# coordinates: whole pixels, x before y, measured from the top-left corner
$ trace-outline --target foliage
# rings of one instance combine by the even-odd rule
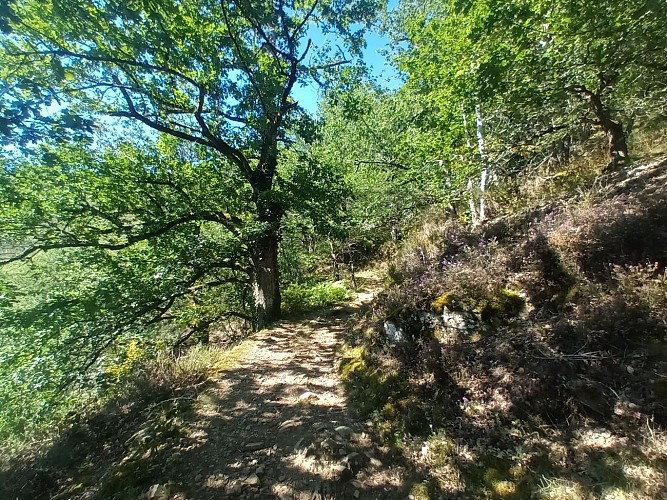
[[[266,2],[190,0],[179,3],[9,0],[0,11],[0,138],[4,146],[0,169],[0,233],[3,297],[0,306],[0,321],[6,334],[1,341],[3,406],[16,411],[16,419],[44,421],[62,389],[83,390],[117,382],[133,362],[138,348],[149,358],[159,350],[192,336],[229,319],[259,328],[280,315],[278,244],[283,215],[290,210],[318,224],[323,210],[316,208],[337,179],[315,186],[311,179],[325,172],[290,146],[311,140],[313,122],[292,96],[296,84],[320,80],[335,67],[353,62],[364,44],[363,35],[382,2],[368,1]],[[314,46],[311,29],[324,31],[337,45]],[[36,408],[20,403],[33,396]]]
[[[291,284],[286,287],[283,292],[284,308],[286,313],[291,314],[298,314],[325,307],[332,306],[349,298],[349,294],[344,285],[325,281],[313,284],[306,283],[300,284]]]
[[[471,140],[475,108],[480,109],[484,118],[488,161],[499,172],[516,171],[549,159],[566,160],[580,141],[591,135],[590,124],[598,126],[610,137],[610,149],[619,148],[633,120],[645,120],[662,112],[660,103],[666,89],[661,79],[666,67],[667,48],[664,44],[664,5],[655,1],[631,2],[616,0],[584,4],[575,1],[543,2],[536,0],[506,3],[489,0],[453,2],[402,1],[392,25],[396,38],[405,37],[408,42],[396,57],[397,65],[409,75],[405,91],[434,111],[432,119],[437,129],[443,131],[443,145],[452,151]]]

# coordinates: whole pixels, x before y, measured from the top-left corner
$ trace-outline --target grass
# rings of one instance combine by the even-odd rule
[[[252,344],[248,339],[233,347],[226,349],[211,345],[195,345],[184,355],[176,358],[165,352],[159,354],[156,359],[149,362],[144,369],[146,373],[143,383],[152,388],[158,387],[178,390],[201,382],[218,372],[230,370],[242,359],[246,356]]]
[[[72,481],[59,487],[59,498],[69,498],[84,490],[94,490],[103,498],[138,498],[146,486],[136,482],[150,476],[156,464],[163,466],[171,464],[170,446],[186,436],[198,402],[197,396],[217,373],[233,370],[240,360],[247,358],[253,340],[248,339],[229,349],[203,345],[194,346],[185,355],[174,358],[165,352],[134,367],[133,377],[129,377],[113,398],[98,401],[94,407],[87,407],[74,414],[39,442],[18,442],[12,450],[4,447],[0,456],[0,496],[11,497],[21,490],[22,498],[31,494],[36,497],[45,491],[52,490],[55,482],[72,476]]]

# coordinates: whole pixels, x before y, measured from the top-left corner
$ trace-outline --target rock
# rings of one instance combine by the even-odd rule
[[[634,374],[635,370],[632,366],[627,366],[627,370],[628,374]]]
[[[355,490],[353,494],[354,498],[359,498],[360,496],[360,492],[357,488],[357,490]]]
[[[332,468],[333,471],[337,480],[345,482],[353,478],[354,476],[352,472],[346,465],[342,464],[335,464]]]
[[[394,345],[398,344],[402,344],[408,341],[403,331],[394,324],[390,322],[384,322],[384,327],[385,333],[390,344]]]
[[[519,367],[521,368],[518,368],[517,372],[520,374],[522,374],[526,371],[525,370],[523,367]]]
[[[296,419],[292,419],[284,421],[280,424],[278,428],[279,432],[282,432],[288,429],[300,426],[302,423],[300,420]]]
[[[257,451],[262,449],[266,447],[263,442],[252,442],[254,443],[249,443],[244,446],[245,449],[249,451]]]
[[[260,465],[256,468],[255,473],[255,474],[260,475],[264,474],[266,467],[265,469],[265,465]]]
[[[198,482],[202,480],[203,479],[203,475],[201,474],[197,474],[195,477],[195,481]]]
[[[261,483],[260,479],[257,474],[253,473],[244,480],[244,484],[252,486],[259,486]]]
[[[314,445],[312,443],[305,451],[305,456],[307,457],[316,455],[316,449]]]
[[[458,332],[463,331],[474,328],[474,326],[470,320],[463,314],[458,312],[453,312],[445,311],[441,318],[445,331],[452,332]]]
[[[359,471],[367,465],[370,461],[366,455],[355,452],[351,452],[343,458],[342,462],[346,464],[355,473]]]
[[[354,434],[353,430],[349,427],[345,426],[339,426],[335,428],[335,432],[341,437],[344,439],[348,440],[352,438]]]
[[[325,423],[318,423],[314,425],[313,428],[315,432],[320,432],[326,429],[329,426]]]
[[[299,401],[307,401],[312,399],[314,400],[318,399],[318,397],[315,393],[308,391],[299,396]]]
[[[356,480],[353,480],[349,483],[356,489],[361,489],[363,486],[361,482],[355,479]]]
[[[336,441],[330,438],[325,438],[320,444],[321,448],[329,450],[334,450],[337,445]]]
[[[374,467],[378,468],[382,467],[383,463],[378,459],[371,457],[370,458],[370,464]]]
[[[225,493],[228,495],[238,495],[242,490],[242,485],[239,481],[235,480],[232,480],[225,488]]]
[[[149,489],[147,494],[147,498],[153,500],[167,500],[169,497],[169,490],[166,486],[159,484],[153,484]]]

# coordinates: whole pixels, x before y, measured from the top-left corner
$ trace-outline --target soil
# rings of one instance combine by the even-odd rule
[[[222,373],[208,389],[199,395],[196,414],[186,442],[181,443],[178,463],[165,472],[164,483],[156,482],[145,495],[149,498],[194,498],[198,499],[241,498],[321,499],[330,498],[405,498],[406,467],[386,449],[375,445],[371,437],[371,423],[359,419],[348,407],[338,376],[336,354],[351,317],[362,309],[374,297],[371,290],[357,294],[353,302],[318,315],[296,321],[287,321],[255,335],[249,354],[237,366]]]

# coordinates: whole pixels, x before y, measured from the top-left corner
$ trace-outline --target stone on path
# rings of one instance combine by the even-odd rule
[[[253,473],[244,480],[244,484],[252,486],[259,486],[261,482],[260,479],[257,474]]]
[[[353,430],[349,427],[345,426],[340,426],[335,428],[335,432],[341,437],[348,440],[352,438],[354,434]]]
[[[245,449],[249,451],[257,451],[262,449],[266,447],[263,442],[252,442],[254,443],[249,443],[245,445]]]
[[[318,397],[315,393],[308,391],[306,392],[305,392],[299,396],[299,401],[303,401],[314,400],[318,399]]]

